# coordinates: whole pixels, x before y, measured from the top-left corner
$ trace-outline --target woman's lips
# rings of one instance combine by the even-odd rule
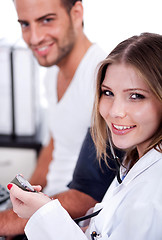
[[[137,126],[135,125],[128,126],[124,125],[120,125],[114,124],[112,122],[112,132],[117,135],[123,135],[128,133],[132,131]]]

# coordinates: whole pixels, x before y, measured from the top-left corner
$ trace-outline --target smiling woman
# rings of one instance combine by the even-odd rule
[[[126,63],[111,64],[107,69],[104,80],[101,86],[101,97],[99,107],[101,116],[104,118],[111,132],[113,144],[117,147],[123,149],[127,149],[136,145],[140,158],[144,153],[146,148],[149,144],[154,134],[158,129],[162,119],[161,102],[156,98],[154,94],[141,76],[139,76],[137,72],[133,67]]]
[[[20,216],[24,218],[30,218],[25,228],[25,232],[29,240],[42,239],[54,239],[64,240],[68,238],[82,240],[94,239],[106,240],[110,239],[133,240],[138,239],[142,240],[151,239],[161,240],[162,232],[161,224],[162,220],[162,201],[161,203],[162,189],[161,173],[162,165],[162,80],[162,35],[149,33],[145,33],[138,36],[137,35],[127,39],[119,44],[115,48],[101,64],[98,72],[95,104],[93,114],[93,136],[99,157],[104,157],[108,141],[113,142],[111,150],[113,154],[113,144],[123,149],[129,149],[121,165],[119,174],[121,178],[120,182],[115,178],[104,197],[103,201],[95,206],[94,212],[101,209],[98,215],[92,219],[86,233],[82,232],[57,200],[52,200],[40,193],[34,194],[29,192],[27,193],[14,185],[9,185],[11,199],[13,204],[14,211]],[[60,226],[64,226],[63,230]]]
[[[161,137],[162,131],[161,127],[162,121],[162,105],[161,101],[162,97],[161,74],[162,73],[161,64],[162,60],[160,54],[162,40],[161,35],[145,33],[139,36],[135,36],[120,43],[109,55],[103,62],[99,70],[98,76],[97,89],[98,89],[95,102],[94,129],[93,133],[96,144],[99,157],[100,157],[107,152],[105,151],[107,138],[106,131],[107,125],[110,130],[113,142],[116,147],[130,150],[125,163],[129,165],[127,171],[134,165],[137,160],[153,147],[155,147],[158,143],[158,148],[161,148]],[[159,38],[159,45],[155,42]],[[153,47],[155,51],[151,51]]]

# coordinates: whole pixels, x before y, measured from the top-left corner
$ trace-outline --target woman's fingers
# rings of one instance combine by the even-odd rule
[[[13,207],[13,211],[19,216],[23,218],[30,218],[34,213],[36,211],[41,207],[50,201],[52,200],[47,196],[41,192],[38,192],[41,190],[41,186],[33,186],[37,192],[38,193],[25,191],[20,188],[14,184],[9,183],[8,188],[10,191],[10,196],[12,203]]]
[[[13,184],[8,184],[8,186],[7,186],[10,191],[10,195],[11,195],[17,199],[18,199],[22,202],[26,202],[27,198],[27,193],[29,193],[25,191],[20,188],[14,184],[12,183]]]
[[[39,185],[35,186],[31,186],[33,187],[35,191],[40,192],[42,189],[43,188]]]

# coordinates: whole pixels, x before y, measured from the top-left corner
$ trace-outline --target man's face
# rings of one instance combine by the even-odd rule
[[[67,13],[65,8],[61,5],[60,0],[14,0],[18,16],[18,20],[21,24],[22,32],[24,40],[32,51],[34,55],[37,59],[40,65],[48,67],[54,65],[59,65],[66,58],[73,48],[76,38],[71,16]]]

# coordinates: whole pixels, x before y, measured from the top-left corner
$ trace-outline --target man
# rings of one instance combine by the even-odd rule
[[[44,188],[44,192],[50,196],[55,195],[60,192],[68,190],[66,186],[72,178],[72,174],[80,151],[81,145],[91,121],[91,115],[94,97],[94,93],[95,71],[98,64],[105,56],[102,50],[95,44],[92,44],[85,35],[83,31],[83,7],[81,1],[77,0],[14,0],[15,5],[18,15],[18,20],[21,25],[23,37],[41,66],[50,67],[47,76],[47,94],[49,102],[49,126],[51,137],[48,144],[42,150],[39,157],[37,166],[30,180],[31,184],[41,184]],[[58,196],[63,205],[74,218],[84,214],[92,206],[96,203],[95,199],[87,194],[74,189],[64,192]],[[8,210],[0,213],[0,236],[9,236],[22,233],[26,222],[16,217],[12,210]]]

